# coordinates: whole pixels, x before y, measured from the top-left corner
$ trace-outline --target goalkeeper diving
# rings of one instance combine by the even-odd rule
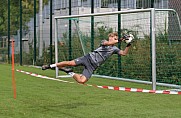
[[[132,42],[134,38],[133,34],[125,35],[120,39],[118,39],[118,34],[117,32],[113,32],[108,35],[108,40],[102,40],[100,45],[98,48],[91,52],[83,56],[73,60],[69,61],[63,61],[58,63],[45,65],[42,66],[42,70],[51,69],[58,67],[59,69],[60,70],[65,72],[73,77],[78,83],[82,83],[83,84],[88,81],[91,77],[94,71],[110,57],[111,55],[116,54],[123,56],[127,55]],[[67,68],[67,66],[84,66],[84,68],[81,74],[74,73],[72,69],[71,68]],[[128,44],[127,45],[123,51],[114,45],[118,43],[118,42],[122,42],[120,41],[124,41]]]

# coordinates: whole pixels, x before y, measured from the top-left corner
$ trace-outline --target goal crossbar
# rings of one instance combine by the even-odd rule
[[[153,10],[157,10],[153,8],[148,8],[150,9],[138,9],[132,10],[120,11],[108,12],[98,13],[88,14],[76,15],[62,16],[56,16],[54,17],[55,21],[57,19],[65,19],[79,17],[83,17],[98,16],[110,15],[121,14],[133,13],[146,12],[151,12]]]

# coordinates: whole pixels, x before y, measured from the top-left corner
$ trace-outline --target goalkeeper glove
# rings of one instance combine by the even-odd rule
[[[128,43],[126,47],[132,46],[131,45],[131,43]]]
[[[118,42],[124,41],[128,39],[129,37],[129,35],[125,34],[119,39],[118,38]]]
[[[129,35],[125,34],[124,34],[122,38],[124,39],[128,39],[129,37]]]

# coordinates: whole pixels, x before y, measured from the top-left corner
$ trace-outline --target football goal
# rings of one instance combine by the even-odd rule
[[[172,9],[156,9],[152,8],[148,9],[137,9],[121,11],[99,13],[78,15],[62,16],[55,16],[55,61],[56,63],[61,61],[70,60],[80,57],[90,52],[99,47],[101,40],[108,38],[108,34],[112,32],[118,32],[120,38],[123,33],[129,33],[133,34],[135,38],[135,42],[133,43],[128,55],[123,57],[122,56],[114,55],[110,58],[94,72],[93,76],[127,81],[151,84],[153,90],[156,90],[156,85],[168,86],[173,87],[179,88],[181,83],[181,42],[180,21],[178,16],[176,12]],[[57,67],[56,72],[56,77],[67,77],[69,76],[60,74]],[[75,67],[72,69],[76,72],[81,73],[82,71],[82,67]],[[121,50],[125,48],[126,44],[122,42],[117,45]]]

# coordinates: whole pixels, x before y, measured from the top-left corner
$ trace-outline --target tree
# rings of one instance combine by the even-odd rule
[[[4,33],[8,30],[5,28],[7,26],[6,22],[5,24],[6,18],[5,16],[7,16],[7,6],[6,8],[7,4],[6,0],[1,0],[0,3],[1,4],[0,11],[1,11],[0,14],[0,36],[6,34]]]
[[[20,20],[19,0],[10,0],[10,19],[11,35],[16,34],[16,32],[19,28]],[[7,35],[8,27],[8,1],[6,0],[0,0],[1,7],[0,8],[0,36]],[[34,0],[22,0],[22,1],[23,23],[22,21],[23,29],[25,29],[25,31],[28,27],[27,28],[27,23],[29,22],[31,17],[33,17],[34,9]],[[39,8],[39,0],[36,0],[37,6],[37,12]],[[44,5],[47,4],[48,4],[48,0],[44,0]]]

